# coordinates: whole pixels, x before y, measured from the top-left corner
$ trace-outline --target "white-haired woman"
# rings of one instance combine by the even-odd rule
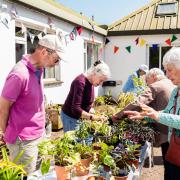
[[[141,103],[141,107],[144,111],[141,113],[134,111],[126,111],[125,114],[126,114],[132,119],[142,119],[144,118],[148,120],[148,118],[154,119],[156,121],[169,127],[169,141],[170,143],[166,156],[167,163],[168,161],[167,167],[165,170],[164,179],[167,180],[179,180],[180,178],[180,48],[171,48],[165,55],[163,59],[163,65],[166,71],[166,74],[169,79],[173,82],[173,84],[177,86],[173,91],[170,98],[169,102],[166,108],[161,112],[156,111],[153,109]]]
[[[94,100],[94,87],[96,87],[100,85],[106,80],[110,77],[110,70],[108,66],[108,65],[101,61],[96,61],[93,65],[93,66],[88,69],[86,73],[82,74],[81,74],[74,79],[71,85],[71,87],[68,95],[62,108],[61,115],[62,120],[64,132],[71,131],[69,130],[74,130],[78,124],[78,119],[83,118],[93,120],[105,120],[105,116],[97,116],[93,114],[89,113],[91,107]]]

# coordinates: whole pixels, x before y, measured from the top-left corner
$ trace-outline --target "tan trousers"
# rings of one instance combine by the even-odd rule
[[[10,160],[13,161],[18,154],[23,150],[24,150],[24,152],[20,159],[19,158],[18,164],[26,164],[28,162],[27,166],[24,167],[25,171],[29,174],[35,171],[36,169],[36,165],[38,154],[38,145],[42,138],[39,138],[34,140],[22,141],[18,138],[17,139],[15,143],[16,144],[6,144],[9,150],[10,154]]]

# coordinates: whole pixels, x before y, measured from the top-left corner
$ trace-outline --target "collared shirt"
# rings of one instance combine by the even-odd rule
[[[30,63],[28,54],[22,58],[22,60],[17,63],[9,74],[4,85],[1,96],[8,100],[14,102],[10,110],[9,115],[8,124],[5,133],[5,141],[8,143],[13,144],[18,136],[22,140],[32,140],[40,137],[44,133],[45,125],[44,97],[43,94],[43,85],[41,81],[37,77],[36,73],[36,68]],[[43,69],[40,69],[40,76],[42,76]]]

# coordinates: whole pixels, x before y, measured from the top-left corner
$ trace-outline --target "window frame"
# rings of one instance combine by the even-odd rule
[[[178,15],[177,14],[177,9],[178,11],[177,2],[168,2],[166,3],[159,3],[156,8],[155,17],[168,16]],[[164,12],[158,12],[158,10],[160,7],[161,6],[165,5],[163,6],[167,5],[167,6],[171,4],[174,4],[175,6],[175,12],[168,12],[170,13]]]
[[[99,50],[101,46],[101,44],[99,43],[91,42],[93,41],[84,40],[84,72],[86,72],[95,61],[100,60],[98,59],[99,57]],[[88,44],[92,46],[90,47],[92,51],[91,54],[91,58],[90,56],[91,62],[89,68],[88,65],[88,54],[90,50],[88,50]],[[94,46],[97,46],[97,53],[95,58],[93,53],[96,47]]]

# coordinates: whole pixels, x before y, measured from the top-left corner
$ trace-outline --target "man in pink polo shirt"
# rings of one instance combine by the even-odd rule
[[[0,138],[3,138],[6,143],[9,150],[12,161],[20,151],[25,150],[25,151],[19,163],[23,164],[30,159],[33,159],[26,168],[27,173],[31,173],[35,170],[38,153],[38,149],[37,146],[39,142],[45,131],[45,117],[44,100],[43,87],[42,76],[44,67],[52,67],[57,64],[64,54],[64,46],[60,37],[55,35],[45,35],[39,42],[33,53],[28,55],[23,56],[22,60],[16,64],[9,74],[4,85],[0,99]]]

